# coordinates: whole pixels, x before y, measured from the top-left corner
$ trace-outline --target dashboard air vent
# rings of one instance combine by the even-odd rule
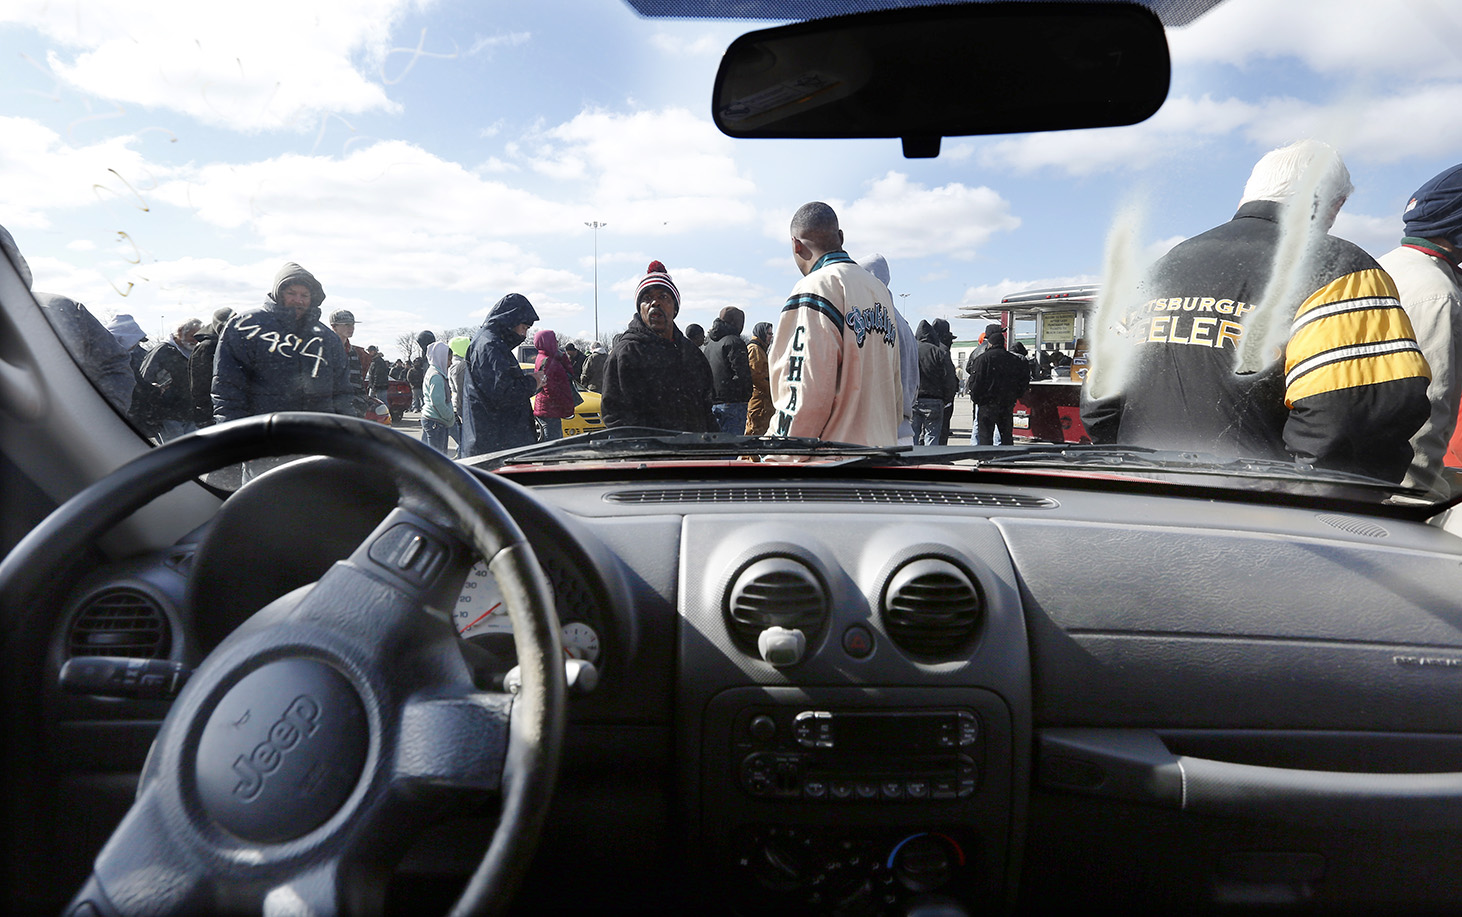
[[[135,589],[119,587],[101,591],[87,600],[72,622],[67,642],[68,656],[110,656],[140,658],[166,658],[170,648],[170,630],[167,619],[157,601],[147,594]]]
[[[1038,509],[1055,508],[1058,504],[1050,498],[1017,493],[971,491],[959,489],[933,489],[863,485],[857,486],[770,485],[766,486],[694,486],[627,490],[608,493],[602,499],[612,503],[650,505],[673,504],[730,504],[749,503],[814,504],[843,503],[866,505],[908,505]]]
[[[821,632],[829,612],[828,595],[820,580],[806,564],[792,557],[774,556],[760,559],[745,567],[732,583],[727,596],[726,613],[730,630],[742,648],[753,654],[757,653],[757,640],[762,631],[773,626],[801,630],[811,646]]]
[[[891,639],[904,650],[922,657],[945,659],[952,658],[968,645],[982,623],[984,608],[981,592],[969,575],[950,561],[937,558],[923,558],[906,563],[891,577],[885,592],[883,611],[883,623]]]

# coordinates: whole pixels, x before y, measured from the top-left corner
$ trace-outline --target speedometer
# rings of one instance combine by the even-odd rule
[[[458,597],[454,619],[460,635],[465,638],[485,634],[502,633],[511,635],[512,625],[498,585],[488,568],[486,561],[479,559],[473,566]]]

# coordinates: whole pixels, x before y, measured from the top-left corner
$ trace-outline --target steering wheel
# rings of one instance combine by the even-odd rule
[[[210,912],[329,915],[380,911],[391,867],[404,850],[403,839],[459,798],[501,793],[501,814],[490,845],[452,913],[492,913],[505,908],[536,844],[556,779],[566,713],[563,657],[550,589],[524,535],[496,498],[472,474],[423,444],[379,424],[337,415],[281,413],[216,426],[156,448],[76,495],[24,538],[0,567],[0,595],[9,613],[40,591],[56,558],[71,556],[132,512],[179,484],[227,464],[267,457],[316,453],[368,463],[392,475],[402,496],[374,533],[314,584],[291,592],[255,614],[206,657],[172,705],[147,758],[136,800],[95,861],[91,877],[66,912],[79,915],[160,915]],[[480,691],[474,684],[452,623],[438,608],[451,605],[450,586],[469,566],[474,552],[487,560],[512,618],[522,678],[517,696]]]

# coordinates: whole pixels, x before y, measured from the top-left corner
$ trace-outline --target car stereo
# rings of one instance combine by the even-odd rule
[[[793,707],[751,707],[738,714],[733,743],[733,768],[744,791],[758,798],[851,803],[907,803],[964,798],[974,795],[978,784],[983,734],[978,716],[969,709],[896,709],[862,710],[800,709]]]

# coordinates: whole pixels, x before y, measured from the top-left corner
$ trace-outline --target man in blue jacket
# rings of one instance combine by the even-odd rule
[[[537,429],[532,410],[531,398],[543,384],[544,376],[541,372],[528,372],[522,369],[515,352],[539,317],[528,299],[520,294],[510,293],[495,304],[469,345],[466,358],[467,366],[463,404],[461,454],[465,457],[527,445],[536,441]]]
[[[237,316],[221,333],[215,358],[212,397],[215,422],[221,423],[244,417],[279,411],[312,411],[352,415],[353,394],[344,347],[335,333],[321,322],[321,306],[326,294],[314,276],[292,261],[282,266],[264,303]]]

